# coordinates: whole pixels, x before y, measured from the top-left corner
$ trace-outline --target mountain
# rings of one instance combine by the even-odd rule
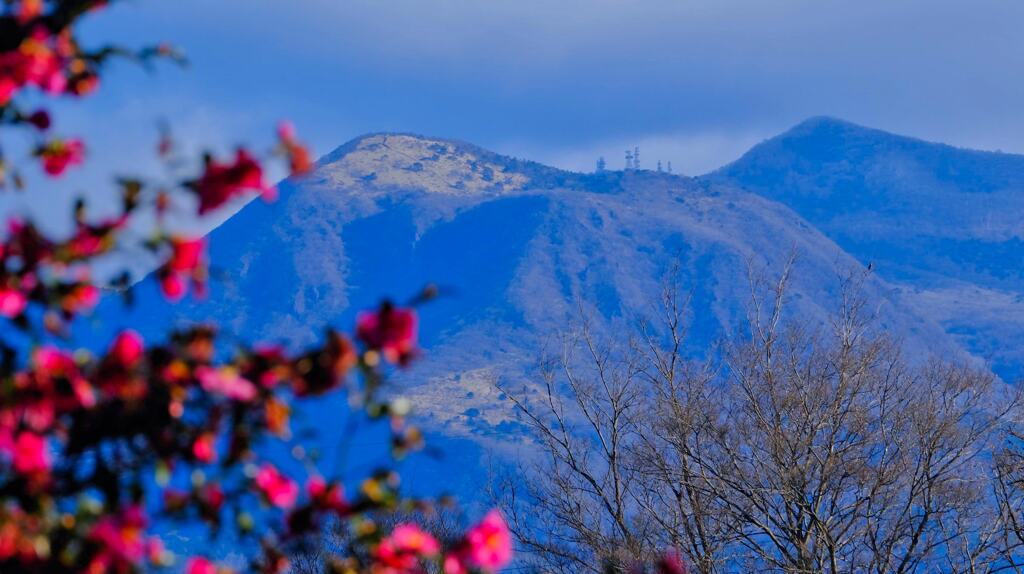
[[[211,259],[216,273],[210,300],[173,306],[163,304],[151,280],[138,285],[139,305],[113,324],[134,326],[153,336],[168,322],[215,319],[235,336],[250,340],[282,340],[296,346],[314,340],[328,323],[351,328],[354,311],[375,306],[384,295],[406,298],[427,282],[439,284],[446,295],[422,310],[424,360],[401,381],[433,426],[447,436],[493,439],[506,444],[521,441],[514,414],[489,383],[530,384],[541,348],[555,334],[577,318],[580,304],[599,327],[610,331],[654,311],[666,274],[677,265],[682,285],[691,295],[691,344],[696,354],[743,323],[750,294],[747,279],[748,264],[777,274],[794,251],[799,254],[790,293],[790,315],[822,323],[839,305],[842,274],[864,274],[859,262],[787,205],[717,178],[694,179],[646,171],[577,174],[506,157],[460,142],[401,134],[377,134],[353,140],[325,157],[307,178],[283,183],[279,200],[271,205],[255,200],[211,233]],[[931,318],[903,305],[900,286],[868,273],[864,293],[877,303],[884,328],[901,337],[912,352],[959,352],[956,342]]]
[[[895,135],[829,118],[813,118],[774,138],[757,145],[737,161],[700,179],[708,185],[733,185],[788,206],[859,261],[871,265],[878,275],[899,288],[898,299],[920,316],[939,323],[965,347],[990,362],[1003,378],[1014,379],[1024,374],[1024,184],[1024,156],[967,150]]]

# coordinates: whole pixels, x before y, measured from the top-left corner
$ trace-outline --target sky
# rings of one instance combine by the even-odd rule
[[[811,116],[828,115],[902,134],[969,147],[1024,153],[1024,42],[1020,41],[1024,4],[1018,0],[774,0],[172,0],[128,0],[88,19],[82,31],[87,43],[111,40],[134,47],[164,39],[184,49],[192,64],[185,70],[162,64],[152,74],[125,62],[112,66],[98,95],[58,106],[58,131],[88,135],[90,164],[69,181],[48,187],[54,207],[71,187],[96,189],[116,174],[156,171],[152,155],[159,120],[171,122],[179,139],[196,149],[228,150],[241,141],[269,148],[277,120],[290,118],[319,155],[367,132],[397,131],[460,139],[503,153],[575,170],[591,170],[598,156],[606,156],[610,168],[622,168],[623,150],[640,145],[645,166],[671,160],[676,171],[696,176],[736,159],[748,148]]]

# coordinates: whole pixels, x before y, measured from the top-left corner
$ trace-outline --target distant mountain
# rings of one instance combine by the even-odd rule
[[[871,264],[878,274],[901,289],[900,299],[919,315],[936,321],[974,353],[991,361],[997,372],[1010,379],[1024,373],[1024,156],[966,150],[899,136],[829,118],[813,118],[757,146],[735,162],[700,179],[709,186],[733,185],[790,207],[863,264]]]
[[[790,314],[820,322],[839,306],[840,274],[863,271],[862,265],[785,204],[747,191],[723,175],[699,180],[646,171],[576,174],[502,156],[464,143],[399,134],[378,134],[356,139],[325,157],[309,177],[284,183],[278,203],[252,202],[211,234],[211,256],[217,275],[209,301],[175,306],[163,305],[151,280],[138,286],[139,307],[117,323],[141,326],[153,334],[169,321],[215,319],[246,340],[285,340],[297,345],[314,340],[326,323],[350,327],[354,311],[376,305],[382,295],[407,296],[426,282],[438,283],[450,293],[421,312],[426,359],[405,381],[424,413],[449,436],[489,437],[512,443],[520,439],[513,413],[489,383],[496,378],[515,384],[531,381],[538,354],[548,338],[576,318],[579,303],[607,330],[654,311],[665,273],[678,261],[684,287],[692,292],[692,347],[696,353],[743,322],[748,296],[747,263],[778,273],[795,248],[799,256],[791,293]],[[912,352],[957,352],[958,346],[929,316],[902,304],[899,287],[870,274],[864,288],[878,306],[886,329],[903,338]]]

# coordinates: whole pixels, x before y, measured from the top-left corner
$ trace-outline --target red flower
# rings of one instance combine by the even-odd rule
[[[239,149],[233,164],[215,162],[211,159],[207,161],[205,172],[199,180],[193,182],[192,186],[199,196],[199,214],[204,214],[219,207],[235,197],[248,191],[259,191],[265,199],[272,200],[276,191],[263,181],[263,170],[259,163],[244,149]]]
[[[206,275],[205,252],[206,243],[204,239],[186,239],[178,237],[172,237],[170,241],[172,252],[170,258],[158,274],[161,284],[161,289],[165,297],[171,301],[178,301],[184,296],[186,288],[186,280],[190,280],[193,288],[200,297],[204,294]]]
[[[39,150],[39,154],[42,160],[44,171],[49,175],[55,177],[62,175],[68,167],[81,164],[84,159],[84,144],[78,139],[71,140],[54,140]]]
[[[255,480],[256,486],[270,504],[279,508],[286,509],[291,508],[295,504],[298,494],[298,485],[282,474],[273,466],[269,464],[264,464],[257,473]]]
[[[416,354],[418,316],[414,310],[393,307],[390,303],[384,303],[377,312],[362,312],[356,316],[356,335],[369,349],[381,352],[388,361],[405,365]]]
[[[395,527],[390,536],[383,539],[376,549],[374,556],[379,565],[388,568],[384,572],[405,573],[417,572],[421,557],[435,557],[440,552],[440,545],[434,537],[420,528],[416,525],[405,523]]]

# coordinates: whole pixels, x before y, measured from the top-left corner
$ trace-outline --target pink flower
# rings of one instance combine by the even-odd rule
[[[57,177],[64,173],[69,167],[81,164],[84,159],[84,144],[78,139],[71,140],[53,140],[39,151],[43,164],[44,171],[50,176]]]
[[[418,317],[413,309],[394,308],[390,303],[384,303],[378,311],[358,313],[356,320],[356,335],[369,349],[381,352],[388,361],[404,365],[416,354]]]
[[[6,439],[0,442],[0,450],[5,451],[11,458],[14,471],[23,476],[40,477],[47,476],[52,465],[48,444],[44,437],[32,432],[24,431],[17,434],[12,442],[8,434]]]
[[[189,560],[186,566],[185,574],[217,574],[217,569],[209,560],[199,557],[194,557]]]
[[[198,295],[202,295],[205,289],[206,269],[205,256],[206,242],[203,238],[195,239],[187,239],[180,237],[171,237],[170,242],[172,252],[170,258],[161,269],[158,274],[160,278],[162,292],[169,301],[178,301],[184,296],[186,280],[190,280]]]
[[[125,330],[120,333],[112,343],[108,352],[108,356],[120,365],[127,368],[135,366],[141,360],[144,350],[143,341],[140,335],[136,332],[132,330]]]
[[[319,508],[333,512],[339,515],[347,513],[349,509],[342,486],[334,483],[329,484],[319,477],[311,477],[307,484],[307,491],[314,505]]]
[[[96,225],[80,224],[74,236],[68,241],[67,246],[70,255],[75,258],[88,258],[105,252],[113,247],[116,233],[128,223],[129,219],[127,215],[122,216],[108,220]]]
[[[293,507],[297,499],[298,493],[298,485],[282,474],[273,466],[265,463],[258,472],[255,481],[257,487],[270,504],[279,508],[286,509]]]
[[[0,69],[0,106],[4,106],[8,104],[18,90],[18,84],[10,77],[2,75],[4,73],[1,67]]]
[[[264,182],[262,167],[246,150],[240,149],[237,153],[234,163],[220,163],[213,160],[208,160],[204,173],[199,180],[193,182],[192,186],[199,196],[199,214],[201,215],[217,208],[237,196],[248,191],[259,191],[265,199],[272,199],[276,191]]]
[[[186,239],[179,237],[175,237],[171,239],[172,255],[167,264],[172,271],[184,273],[190,273],[203,265],[204,254],[206,246],[205,240],[201,238],[197,239]]]
[[[461,574],[467,571],[470,566],[490,571],[496,571],[510,563],[512,558],[512,546],[511,535],[501,514],[496,510],[491,510],[480,523],[469,530],[454,552],[445,558],[444,569],[446,574]]]
[[[416,525],[406,523],[397,525],[390,535],[382,540],[375,551],[375,558],[380,565],[392,569],[397,572],[410,572],[416,569],[421,558],[436,556],[440,550],[440,546],[436,539]]]
[[[26,404],[25,418],[30,427],[40,431],[48,430],[56,412],[68,411],[81,407],[89,408],[95,405],[96,401],[95,391],[90,383],[81,373],[73,357],[55,347],[45,346],[35,350],[32,356],[32,362],[34,369],[23,378],[16,380],[16,386],[21,390],[40,394],[40,399]]]
[[[149,555],[150,541],[144,536],[148,521],[141,507],[133,504],[116,515],[103,517],[95,524],[89,534],[89,538],[99,545],[100,549],[88,571],[122,571],[141,563]]]
[[[61,306],[64,311],[69,314],[76,314],[93,308],[98,303],[99,297],[99,291],[96,286],[88,282],[83,281],[79,283],[71,285],[61,299]]]
[[[23,312],[27,305],[27,298],[23,293],[18,290],[3,286],[0,290],[0,315],[9,318],[13,318],[19,316]]]
[[[208,464],[213,463],[216,459],[215,438],[213,434],[209,433],[203,433],[197,438],[193,444],[192,449],[193,454],[198,461]]]
[[[209,392],[219,394],[231,399],[243,402],[249,402],[256,398],[257,390],[254,384],[239,375],[237,369],[230,367],[213,368],[204,366],[196,369],[196,375],[203,389]]]

